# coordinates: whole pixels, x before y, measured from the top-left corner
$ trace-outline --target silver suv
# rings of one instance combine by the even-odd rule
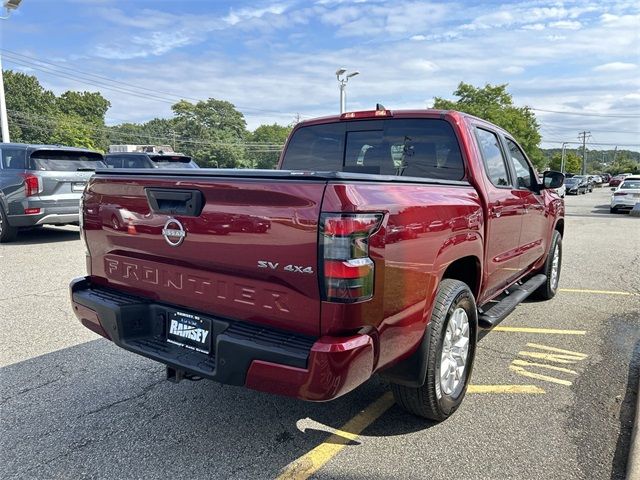
[[[0,147],[0,243],[12,241],[16,238],[19,229],[44,225],[78,224],[79,203],[84,187],[96,168],[106,168],[101,154],[90,150],[59,146],[18,144],[13,143],[2,143]]]

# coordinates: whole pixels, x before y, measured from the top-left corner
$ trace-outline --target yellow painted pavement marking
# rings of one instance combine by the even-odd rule
[[[527,347],[543,351],[520,351],[517,356],[534,358],[551,362],[565,364],[573,364],[586,359],[588,355],[582,353],[539,344],[533,343],[527,343]],[[509,367],[510,370],[523,376],[567,386],[571,386],[572,382],[567,380],[529,371],[526,367],[542,368],[567,373],[574,375],[579,375],[576,371],[566,368],[545,364],[535,362],[531,362],[520,359],[514,359]]]
[[[467,392],[470,393],[505,393],[528,394],[542,394],[546,393],[544,389],[534,385],[469,385]]]
[[[635,296],[639,296],[639,293],[620,291],[597,290],[587,289],[580,289],[562,288],[558,290],[561,292],[574,293],[586,293],[595,294],[612,295]]]
[[[322,443],[294,461],[282,469],[276,480],[303,480],[308,478],[316,472],[346,447],[348,443],[357,439],[361,432],[387,411],[394,403],[393,395],[389,392],[383,395],[351,419],[339,429],[335,429],[334,433]],[[467,393],[488,393],[545,394],[545,389],[532,385],[469,385]]]
[[[586,330],[575,330],[557,329],[545,328],[523,327],[496,326],[490,330],[492,331],[503,332],[529,333],[542,334],[549,334],[572,335],[586,335]]]
[[[541,380],[559,384],[567,386],[571,386],[572,382],[565,380],[545,375],[527,371],[524,367],[513,365],[513,363],[509,366],[510,370],[527,377]]]
[[[533,366],[563,372],[578,375],[576,371],[566,368],[534,362],[525,361],[525,360],[516,359],[512,363],[512,365],[523,366]]]
[[[534,343],[527,343],[527,347],[535,348],[537,349],[560,353],[563,354],[575,356],[583,359],[587,358],[588,355],[578,352],[548,346]]]

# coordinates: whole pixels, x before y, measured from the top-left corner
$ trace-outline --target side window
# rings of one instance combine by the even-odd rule
[[[497,135],[492,132],[480,128],[476,128],[477,137],[488,176],[493,185],[500,187],[505,187],[510,185],[507,167],[502,152]]]
[[[533,172],[524,154],[515,142],[507,138],[506,141],[509,151],[509,155],[515,169],[517,180],[517,187],[525,189],[534,190],[537,183],[534,179]]]
[[[26,157],[26,149],[10,148],[1,148],[1,157],[2,167],[5,169],[15,169],[22,170],[26,169],[25,159]]]

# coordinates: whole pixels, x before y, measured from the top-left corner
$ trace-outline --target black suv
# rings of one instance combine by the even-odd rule
[[[54,225],[77,224],[79,220],[79,202],[85,186],[96,168],[104,168],[103,157],[100,153],[85,149],[59,146],[3,143],[0,146],[0,243],[14,240],[20,228],[31,228],[44,225]]]
[[[105,156],[105,162],[109,168],[199,168],[197,164],[188,156],[176,154],[149,153],[145,152],[122,152],[120,153],[110,153]]]

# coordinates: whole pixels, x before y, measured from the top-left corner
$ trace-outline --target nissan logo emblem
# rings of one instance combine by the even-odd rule
[[[186,236],[186,232],[182,224],[177,220],[173,218],[169,218],[166,222],[162,231],[162,233],[166,241],[170,246],[175,247],[179,246],[184,240]]]

